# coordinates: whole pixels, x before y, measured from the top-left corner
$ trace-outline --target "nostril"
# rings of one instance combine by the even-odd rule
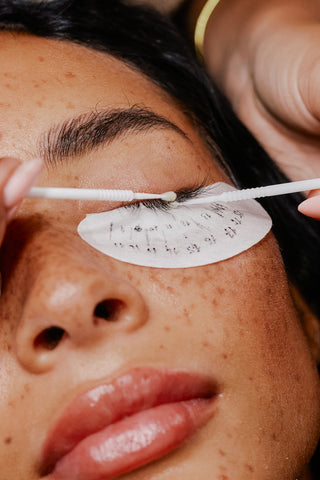
[[[36,349],[50,350],[54,350],[58,346],[62,340],[66,335],[66,331],[60,327],[54,326],[45,329],[37,335],[34,341],[34,345]],[[112,322],[118,320],[118,315],[121,309],[123,309],[123,304],[120,300],[111,299],[109,300],[103,301],[97,304],[94,310],[94,318],[95,323],[100,319],[106,320]]]
[[[65,333],[65,331],[59,327],[52,326],[42,331],[36,338],[34,342],[34,346],[38,349],[53,350],[58,346],[62,339]]]
[[[94,312],[94,317],[97,318],[103,319],[109,321],[116,321],[118,317],[118,315],[120,311],[123,307],[123,303],[121,301],[113,299],[103,301],[96,305]]]

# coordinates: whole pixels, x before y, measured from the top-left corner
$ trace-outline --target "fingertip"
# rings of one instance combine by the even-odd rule
[[[298,211],[303,214],[307,216],[311,217],[317,220],[320,220],[320,195],[316,195],[310,197],[302,202],[298,207]]]
[[[9,209],[13,207],[26,196],[28,192],[31,187],[37,180],[42,172],[43,168],[43,161],[37,158],[20,164],[9,179],[3,190],[3,197],[5,206]]]
[[[9,157],[1,157],[0,160],[0,188],[8,179],[12,174],[14,171],[21,163],[17,158]]]

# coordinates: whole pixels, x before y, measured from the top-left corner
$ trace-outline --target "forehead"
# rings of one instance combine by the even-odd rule
[[[139,72],[128,66],[110,55],[64,41],[39,38],[24,34],[12,34],[7,32],[0,34],[1,41],[0,58],[1,63],[0,86],[0,113],[10,121],[14,121],[26,131],[35,130],[40,124],[41,128],[77,113],[87,112],[89,108],[101,109],[107,106],[126,107],[136,104],[144,104],[162,115],[187,126],[188,121],[179,109],[174,106],[172,99]],[[1,123],[3,132],[10,134],[4,122]]]
[[[62,40],[51,40],[22,34],[0,33],[1,43],[0,55],[2,66],[1,85],[3,89],[3,94],[11,101],[13,106],[17,104],[17,97],[23,97],[23,105],[33,105],[36,99],[36,105],[45,108],[49,108],[53,116],[57,109],[56,102],[65,106],[70,97],[77,98],[77,104],[67,103],[70,108],[86,108],[89,101],[95,102],[100,95],[102,101],[110,103],[127,105],[132,99],[136,99],[141,95],[146,95],[145,100],[152,103],[157,95],[161,98],[160,90],[151,87],[150,82],[144,78],[141,74],[115,58],[107,54]]]
[[[169,120],[180,128],[190,138],[197,160],[197,168],[204,168],[201,180],[212,167],[212,158],[208,159],[208,153],[189,119],[166,93],[139,72],[110,55],[64,41],[43,39],[25,34],[2,32],[0,36],[1,40],[0,59],[1,63],[0,84],[0,140],[1,156],[16,156],[24,160],[37,155],[35,143],[42,133],[53,125],[92,111],[97,111],[107,108],[129,108],[135,105],[145,107]],[[183,154],[187,163],[189,157]],[[184,169],[189,168],[185,162]]]

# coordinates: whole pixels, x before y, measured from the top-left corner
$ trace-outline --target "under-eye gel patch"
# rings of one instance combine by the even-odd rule
[[[248,249],[259,242],[270,231],[272,224],[271,218],[259,203],[254,200],[248,200],[225,203],[208,201],[200,205],[188,205],[188,200],[182,203],[175,203],[166,210],[148,207],[142,204],[137,207],[123,207],[106,212],[95,214],[90,214],[78,225],[78,232],[82,239],[96,249],[113,258],[129,263],[144,266],[162,268],[185,268],[206,265],[221,261],[234,256]],[[203,194],[212,195],[235,189],[231,186],[223,183],[217,183],[203,189]]]

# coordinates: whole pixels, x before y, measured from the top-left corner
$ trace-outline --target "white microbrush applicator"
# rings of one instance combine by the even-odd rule
[[[136,200],[160,199],[167,202],[174,202],[177,197],[177,193],[171,191],[160,194],[155,194],[140,192],[134,192],[130,190],[111,190],[97,189],[65,188],[33,187],[29,192],[28,197],[35,198],[60,199],[81,200],[128,202]],[[231,202],[257,198],[262,197],[274,196],[311,190],[320,189],[320,178],[306,180],[272,185],[225,192],[217,195],[205,195],[199,198],[188,199],[185,204],[191,205],[222,201],[223,202]]]
[[[264,197],[274,196],[286,194],[312,190],[320,188],[320,178],[291,182],[260,187],[251,188],[232,191],[225,192],[217,195],[209,195],[198,198],[190,199],[185,202],[186,205],[193,205],[211,202],[231,202]]]
[[[63,199],[76,200],[110,201],[119,202],[129,202],[137,200],[160,199],[169,202],[175,201],[177,197],[176,193],[171,191],[160,194],[155,194],[139,192],[136,193],[130,190],[116,190],[94,189],[69,188],[32,187],[28,194],[29,198]]]

